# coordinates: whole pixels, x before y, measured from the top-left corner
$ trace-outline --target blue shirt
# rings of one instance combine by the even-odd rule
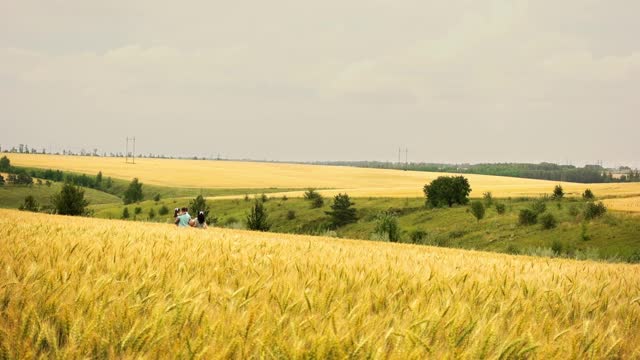
[[[178,216],[179,221],[178,226],[182,227],[186,227],[190,226],[189,223],[189,222],[191,218],[189,214],[187,213]]]

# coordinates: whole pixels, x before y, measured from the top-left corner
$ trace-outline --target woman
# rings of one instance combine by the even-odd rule
[[[208,228],[207,224],[206,223],[205,215],[203,211],[199,211],[197,217],[193,222],[193,227],[198,228],[204,229]]]
[[[180,210],[179,208],[175,208],[174,211],[174,223],[177,227],[179,224],[179,220],[178,216],[180,215]]]

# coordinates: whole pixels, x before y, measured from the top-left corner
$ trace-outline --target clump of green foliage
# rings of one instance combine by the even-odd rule
[[[439,207],[446,205],[451,207],[455,204],[465,205],[469,201],[468,196],[471,190],[468,180],[462,176],[457,176],[453,177],[447,176],[441,176],[424,186],[423,191],[426,197],[426,206]]]

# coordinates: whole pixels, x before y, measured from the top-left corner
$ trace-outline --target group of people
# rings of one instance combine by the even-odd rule
[[[191,218],[187,207],[183,207],[181,208],[175,208],[174,213],[174,223],[179,227],[192,227],[205,229],[208,227],[206,223],[205,215],[203,211],[199,211],[196,218]]]

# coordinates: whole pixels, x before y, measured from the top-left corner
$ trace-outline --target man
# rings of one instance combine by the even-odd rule
[[[183,207],[180,214],[177,218],[178,223],[177,223],[179,227],[189,227],[191,218],[188,212],[188,208],[187,207]]]

